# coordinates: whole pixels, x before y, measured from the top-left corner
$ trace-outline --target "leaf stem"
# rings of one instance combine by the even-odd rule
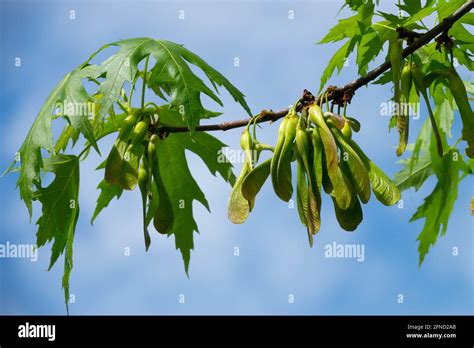
[[[442,142],[438,127],[430,104],[426,90],[422,90],[421,93],[424,99],[427,106],[428,112],[433,131],[433,134],[435,138],[438,155],[441,157],[443,156],[443,149]]]
[[[135,87],[138,77],[138,73],[137,73],[133,80],[129,95],[128,99],[129,101],[129,105],[131,105],[132,101],[132,99]]]
[[[382,24],[378,22],[374,23],[374,25],[378,25],[379,26],[384,27],[391,30],[396,31],[396,29],[386,25]]]
[[[257,150],[263,150],[261,151],[267,150],[272,152],[274,151],[274,147],[270,145],[259,143],[256,146]]]
[[[141,107],[142,111],[144,109],[145,101],[146,80],[147,76],[148,64],[150,55],[149,54],[146,58],[145,63],[143,74],[143,83],[142,88],[141,103]]]
[[[117,99],[117,103],[120,108],[126,113],[129,113],[130,112],[129,108],[128,108],[119,101]]]
[[[82,151],[78,154],[78,158],[80,159],[82,155],[83,155],[90,149],[91,145],[92,144],[87,144],[89,145],[86,145]]]

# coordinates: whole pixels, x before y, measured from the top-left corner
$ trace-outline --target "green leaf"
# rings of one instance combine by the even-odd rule
[[[324,86],[329,79],[333,74],[334,70],[337,68],[339,74],[344,64],[345,58],[347,58],[353,50],[355,45],[357,41],[357,37],[353,37],[353,38],[347,41],[334,55],[329,62],[321,77],[320,84],[320,92]]]
[[[466,152],[470,158],[474,157],[474,115],[468,98],[468,94],[463,81],[454,69],[445,69],[439,71],[439,74],[445,76],[447,79],[448,86],[452,93],[448,93],[455,101],[461,117],[462,123],[462,139],[466,141],[468,146]]]
[[[468,93],[471,95],[474,95],[474,83],[467,81],[463,81],[467,92]]]
[[[430,64],[432,60],[432,57],[430,57],[430,53],[431,55],[435,50],[435,45],[434,43],[423,46],[413,53],[414,61],[419,65],[417,66],[422,66]]]
[[[411,24],[419,22],[428,16],[432,14],[436,10],[435,6],[435,0],[427,0],[423,6],[419,0],[412,1],[414,0],[409,0],[405,2],[405,4],[400,6],[400,9],[404,10],[410,15],[404,19],[401,24],[402,26],[406,27]]]
[[[80,132],[72,127],[73,126],[69,124],[64,127],[64,128],[57,140],[55,146],[55,150],[56,152],[60,152],[65,151],[67,147],[70,140],[72,140],[72,146],[74,146],[78,139]]]
[[[105,179],[108,183],[118,185],[127,190],[133,190],[136,186],[138,182],[138,176],[139,160],[145,148],[141,145],[133,147],[130,151],[129,138],[122,139],[118,136],[108,156],[105,171]]]
[[[101,82],[97,92],[103,96],[100,100],[100,118],[104,119],[112,106],[119,98],[124,83],[133,81],[138,71],[138,63],[150,54],[155,43],[155,40],[144,38],[138,38],[119,41],[109,44],[103,46],[90,57],[89,60],[93,58],[100,52],[107,48],[114,46],[119,46],[119,51],[111,56],[101,64],[98,72],[95,76],[100,77],[105,77],[105,80]]]
[[[438,4],[437,9],[439,19],[443,19],[449,16],[466,2],[466,0],[448,0],[450,1],[442,0],[438,0]]]
[[[399,9],[406,11],[409,15],[413,15],[412,16],[416,14],[423,8],[422,5],[421,0],[411,0],[407,1],[404,1],[404,3],[399,5],[398,4]]]
[[[358,46],[357,57],[356,62],[359,68],[359,74],[363,75],[367,73],[368,68],[368,64],[377,57],[381,50],[382,50],[383,44],[375,30],[369,27],[365,31]]]
[[[466,66],[466,67],[469,71],[473,71],[474,69],[473,56],[471,55],[467,52],[457,47],[453,47],[452,51],[454,56],[460,64]]]
[[[99,184],[97,188],[101,190],[101,192],[97,200],[97,204],[91,219],[91,224],[92,224],[101,211],[108,206],[112,199],[116,197],[117,201],[120,198],[123,192],[123,188],[118,185],[109,184],[103,179]]]
[[[444,85],[440,83],[434,83],[430,89],[430,93],[435,103],[434,115],[437,121],[440,128],[444,133],[450,137],[452,137],[451,132],[451,128],[453,123],[454,117],[454,105],[452,96],[448,89],[446,93],[443,87]]]
[[[400,200],[400,192],[396,185],[385,173],[372,162],[362,150],[356,142],[351,139],[346,139],[346,140],[350,146],[364,162],[366,166],[369,173],[369,178],[372,190],[378,200],[383,204],[388,206],[392,205],[396,203]]]
[[[217,91],[216,85],[218,85],[225,88],[234,99],[237,102],[242,106],[249,116],[252,116],[252,113],[250,109],[245,100],[245,96],[226,78],[220,73],[213,68],[198,56],[192,52],[186,49],[181,45],[171,42],[165,41],[169,48],[171,50],[182,56],[186,61],[200,68],[205,74],[209,80],[212,84],[215,90]]]
[[[123,114],[117,115],[113,117],[108,118],[103,124],[101,128],[98,131],[96,135],[97,139],[103,138],[104,137],[115,132],[119,131],[121,127],[121,125],[124,120],[128,115],[129,114],[124,113]]]
[[[391,70],[389,70],[384,73],[376,80],[373,82],[371,83],[374,84],[384,85],[386,84],[392,82],[392,74]]]
[[[464,23],[470,25],[474,25],[474,13],[467,13],[458,20],[462,23]]]
[[[232,190],[228,202],[228,217],[231,222],[236,224],[240,224],[245,222],[252,208],[253,201],[249,201],[243,196],[242,189],[243,182],[247,175],[251,172],[252,168],[250,162],[246,161],[243,165],[242,169]]]
[[[354,11],[355,11],[367,1],[363,0],[345,0],[345,4],[341,7],[341,11],[344,7],[348,6]]]
[[[431,124],[429,119],[427,118],[424,123],[420,131],[414,144],[412,154],[410,158],[409,167],[412,171],[418,161],[420,157],[420,153],[425,152],[429,152],[429,147],[430,141],[432,134]]]
[[[250,204],[250,208],[253,208],[256,196],[260,190],[270,174],[271,157],[254,168],[244,179],[242,186],[242,194],[245,198]]]
[[[398,15],[384,12],[382,11],[377,11],[376,14],[380,16],[386,20],[386,24],[390,26],[391,27],[396,27],[400,25],[403,21],[403,19],[407,17],[403,17],[401,19]]]
[[[69,294],[69,276],[73,266],[72,251],[73,240],[77,221],[79,214],[79,205],[78,201],[79,189],[79,157],[71,155],[55,155],[51,157],[43,160],[43,170],[54,173],[55,177],[51,184],[43,189],[37,181],[36,184],[37,189],[33,195],[33,199],[42,203],[42,215],[37,222],[38,227],[36,244],[39,248],[54,239],[49,268],[50,270],[60,255],[65,251],[65,260],[63,280],[62,283],[65,294],[66,307],[68,306]]]
[[[463,163],[462,157],[456,149],[450,149],[441,160],[441,167],[442,175],[438,177],[438,183],[430,195],[425,198],[424,202],[417,210],[410,221],[425,219],[423,229],[417,239],[419,242],[419,265],[421,265],[431,246],[434,245],[439,235],[443,235],[446,233],[449,217],[452,211],[457,195],[459,179],[459,172]]]
[[[195,75],[186,63],[186,61],[200,68],[206,75],[216,90],[216,84],[225,87],[237,102],[238,101],[250,116],[251,112],[244,99],[244,95],[239,91],[223,76],[211,67],[200,58],[180,45],[167,41],[156,41],[157,43],[153,53],[156,60],[155,66],[151,71],[151,75],[149,81],[150,86],[157,85],[163,88],[170,97],[170,107],[182,108],[188,125],[192,130],[198,123],[201,118],[213,117],[219,114],[206,111],[200,102],[200,95],[204,93],[220,105],[223,105],[219,98],[204,83],[200,78]]]
[[[19,151],[21,160],[21,169],[17,184],[20,190],[20,197],[25,201],[31,219],[32,210],[33,182],[41,182],[40,171],[43,165],[41,150],[44,149],[53,155],[55,152],[51,127],[53,111],[57,107],[57,103],[63,104],[67,101],[76,104],[89,102],[90,99],[84,89],[81,80],[94,72],[95,68],[92,66],[86,66],[82,65],[71,72],[59,83],[51,93],[42,107],[27,135]],[[88,124],[87,115],[80,114],[76,115],[69,114],[68,118],[71,122],[72,126],[81,131],[87,139],[94,145],[95,149],[99,152],[90,128]]]
[[[400,200],[400,192],[394,183],[390,180],[386,174],[371,161],[369,161],[369,176],[373,191],[378,200],[383,204],[388,206],[392,205],[396,203]]]
[[[397,126],[397,117],[396,115],[392,115],[389,120],[389,122],[388,129],[390,133],[391,129]]]
[[[61,92],[59,98],[62,105],[62,112],[60,115],[64,116],[72,126],[74,130],[79,131],[83,134],[86,140],[90,142],[96,151],[101,155],[95,139],[93,129],[90,120],[94,115],[96,106],[96,102],[86,91],[81,80],[93,76],[97,73],[97,66],[92,65],[88,65],[80,69],[76,69],[71,73],[71,77],[65,87]]]
[[[330,29],[328,33],[322,40],[317,43],[322,44],[332,42],[336,42],[342,40],[346,38],[351,38],[357,34],[359,29],[357,23],[359,19],[359,14],[343,19],[339,20],[337,25]]]
[[[189,169],[185,153],[187,149],[199,156],[213,175],[220,174],[223,179],[231,184],[235,183],[235,177],[232,172],[232,166],[221,154],[221,149],[226,145],[206,132],[196,132],[191,135],[190,133],[172,133],[159,144],[158,148],[159,168],[162,179],[172,204],[175,219],[171,233],[175,238],[176,248],[180,250],[183,258],[186,272],[188,272],[190,257],[190,251],[194,248],[193,235],[194,231],[198,232],[198,227],[193,215],[193,201],[198,201],[209,210],[209,206],[204,194],[194,179]],[[162,109],[160,113],[160,118],[166,125],[182,125],[172,110]]]
[[[394,175],[394,181],[396,185],[400,191],[404,191],[412,187],[417,191],[430,176],[434,174],[433,170],[431,166],[431,156],[428,154],[424,154],[418,158],[415,165],[412,168],[410,159],[403,160],[399,162],[403,165],[403,169]]]
[[[223,86],[250,115],[251,111],[245,101],[244,95],[223,76],[211,67],[200,58],[180,45],[168,41],[145,38],[137,38],[119,41],[102,47],[89,59],[91,59],[99,52],[110,46],[119,46],[119,51],[101,64],[100,69],[97,76],[105,76],[105,80],[100,85],[98,93],[103,94],[100,103],[100,111],[103,119],[115,101],[119,98],[121,90],[125,82],[133,82],[138,72],[138,65],[145,57],[150,55],[154,57],[156,61],[155,65],[150,69],[151,73],[147,82],[149,87],[156,92],[162,90],[171,97],[169,101],[171,107],[179,109],[182,113],[179,117],[183,117],[190,128],[194,129],[201,119],[216,116],[216,113],[206,110],[201,103],[201,94],[207,95],[218,104],[222,106],[222,102],[212,90],[192,71],[188,63],[195,65],[204,72],[215,89],[216,85]]]
[[[362,4],[357,4],[350,7],[358,12],[356,15],[340,20],[318,44],[336,42],[345,39],[349,39],[334,55],[329,62],[321,78],[321,83],[319,91],[321,91],[325,84],[332,75],[337,66],[339,74],[346,58],[351,54],[355,47],[355,45],[359,45],[357,60],[359,67],[359,72],[367,72],[368,64],[377,54],[380,50],[382,44],[374,30],[370,28],[374,11],[374,5],[371,0]]]
[[[462,50],[468,50],[472,52],[474,52],[474,37],[469,30],[466,29],[461,23],[457,22],[453,24],[453,25],[449,31],[449,34],[452,35],[455,40],[456,44],[460,46]]]
[[[363,24],[364,28],[369,26],[371,25],[374,12],[374,5],[371,1],[367,1],[366,3],[358,7],[357,10],[359,17],[359,25]]]

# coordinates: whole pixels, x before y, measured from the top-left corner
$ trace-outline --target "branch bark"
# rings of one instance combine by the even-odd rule
[[[450,29],[452,25],[464,15],[474,8],[474,0],[469,0],[452,14],[444,19],[437,25],[430,30],[423,34],[411,44],[403,50],[402,55],[403,58],[407,57],[418,49],[427,44],[437,36],[445,32]],[[328,98],[328,101],[341,100],[348,92],[351,96],[356,90],[372,81],[391,68],[390,61],[385,61],[384,63],[370,71],[365,75],[354,80],[340,88],[336,88],[332,89],[331,94]],[[195,131],[223,131],[246,126],[250,118],[240,120],[224,122],[219,124],[205,125],[200,125],[196,127]],[[260,112],[260,116],[256,122],[258,123],[269,122],[273,122],[283,117],[288,113],[289,109],[285,109],[275,112],[268,110],[264,110]],[[186,132],[190,131],[188,127],[164,127],[159,130],[166,132]],[[315,102],[319,102],[318,97]]]

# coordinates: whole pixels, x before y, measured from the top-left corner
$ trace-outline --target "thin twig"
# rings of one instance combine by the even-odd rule
[[[149,54],[146,58],[145,63],[144,70],[143,83],[142,87],[141,104],[141,108],[143,111],[145,103],[145,98],[146,84],[148,64],[150,56]]]

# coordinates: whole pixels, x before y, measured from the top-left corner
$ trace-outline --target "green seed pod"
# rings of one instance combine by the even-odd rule
[[[287,157],[292,153],[293,149],[293,143],[295,139],[296,133],[296,127],[299,119],[297,115],[295,114],[291,114],[286,117],[288,117],[288,121],[285,133],[285,140],[282,147],[281,152],[279,163],[278,162],[279,168],[282,164],[281,161],[286,157]]]
[[[133,126],[138,118],[133,114],[126,117],[121,126],[119,134],[108,156],[105,167],[105,181],[111,184],[118,185],[127,190],[133,190],[137,184],[138,168],[139,159],[141,155],[139,150],[132,152],[128,152],[128,139]]]
[[[344,126],[341,130],[341,131],[344,136],[348,138],[352,138],[352,129],[349,122],[345,122]]]
[[[142,210],[143,222],[144,236],[146,251],[149,247],[151,243],[150,236],[148,232],[146,218],[147,210],[147,206],[148,188],[150,180],[150,170],[145,156],[143,155],[138,174],[138,185],[141,193],[142,201]]]
[[[373,163],[356,143],[352,139],[347,139],[347,141],[350,146],[358,155],[364,163],[369,173],[369,179],[371,184],[372,190],[378,200],[383,204],[388,206],[392,205],[396,203],[400,200],[401,195],[399,190],[393,181],[379,168]]]
[[[147,156],[149,163],[149,168],[153,168],[155,164],[154,161],[157,151],[157,145],[159,141],[159,139],[158,135],[154,134],[152,134],[149,139],[147,150]]]
[[[402,70],[401,75],[401,97],[405,103],[409,101],[409,99],[413,82],[412,75],[412,67],[411,63],[407,62]]]
[[[144,139],[147,133],[148,127],[147,123],[144,121],[139,121],[135,126],[133,129],[131,136],[132,141],[130,146],[133,147],[139,145]]]
[[[354,190],[348,179],[346,178],[340,165],[338,165],[337,169],[336,176],[330,179],[332,186],[332,190],[331,195],[335,198],[336,202],[341,209],[347,209],[352,203]]]
[[[327,170],[330,177],[336,175],[337,168],[338,164],[338,159],[337,146],[332,134],[329,129],[324,120],[322,112],[319,106],[313,103],[308,109],[309,115],[310,120],[318,127],[318,131],[322,142],[324,151]]]
[[[141,163],[138,175],[138,183],[140,190],[145,191],[147,191],[150,177],[150,173],[149,168],[147,162],[145,158],[143,158],[141,162]]]
[[[351,204],[351,193],[349,190],[342,177],[341,171],[339,167],[338,152],[335,140],[330,130],[324,120],[320,107],[314,104],[309,107],[309,116],[311,121],[317,126],[324,150],[324,156],[325,168],[330,181],[330,183],[324,180],[324,170],[322,183],[323,182],[325,190],[335,197],[338,204],[341,209],[345,209]]]
[[[272,158],[271,163],[271,178],[273,187],[275,192],[277,191],[278,183],[277,172],[278,174],[278,164],[282,148],[285,141],[286,131],[286,127],[288,122],[288,118],[284,117],[279,127],[278,132],[278,136],[277,141]]]
[[[133,127],[137,121],[137,116],[136,114],[132,114],[128,116],[122,121],[122,122],[120,130],[118,137],[124,140],[126,136],[127,138],[129,134]]]
[[[174,222],[174,217],[173,206],[169,197],[162,179],[160,174],[160,170],[158,160],[158,152],[154,151],[152,155],[152,160],[149,164],[153,163],[153,167],[151,167],[155,184],[157,189],[158,199],[158,206],[153,217],[153,224],[158,232],[162,234],[167,234],[171,232],[173,228]],[[153,144],[156,151],[156,140],[153,140]],[[148,148],[150,149],[150,145]]]
[[[313,127],[311,138],[312,143],[313,157],[313,163],[315,178],[317,184],[317,188],[320,192],[322,186],[323,176],[323,151],[324,151],[321,139],[317,127]]]
[[[310,160],[309,156],[310,152],[310,147],[307,133],[303,123],[302,122],[298,122],[296,130],[295,140],[296,150],[299,156],[303,162],[304,168],[307,174],[311,173],[310,172]]]
[[[248,129],[249,128],[245,128],[242,133],[240,140],[240,144],[242,149],[245,153],[245,161],[249,161],[252,165],[253,159],[253,155],[252,153],[254,148],[252,138]]]
[[[412,83],[411,63],[406,63],[402,71],[401,76],[401,102],[399,106],[401,109],[397,118],[397,127],[399,134],[399,145],[396,152],[397,156],[401,156],[405,150],[408,143],[409,127],[409,118],[407,113],[408,111],[407,107],[409,100],[411,91]]]
[[[243,196],[242,191],[242,185],[245,178],[251,171],[252,169],[249,163],[245,162],[239,175],[233,187],[228,203],[228,217],[231,222],[236,224],[240,224],[246,221],[253,205],[254,201],[250,202]]]
[[[149,166],[153,175],[154,182],[156,186],[158,199],[158,206],[154,214],[153,221],[154,226],[157,231],[162,234],[167,234],[171,232],[174,224],[174,216],[173,207],[165,186],[160,174],[157,146],[160,138],[156,135],[152,135],[150,138],[147,151],[148,151]]]
[[[271,157],[257,166],[245,177],[243,181],[241,190],[244,197],[250,204],[250,211],[253,209],[255,198],[270,174]]]
[[[302,160],[301,161],[297,155],[297,186],[296,195],[297,207],[300,220],[303,225],[308,226],[308,186],[305,173],[304,166]]]
[[[307,188],[305,188],[308,192],[304,197],[307,201],[306,205],[308,211],[306,221],[310,234],[316,234],[320,228],[320,218],[321,198],[316,179],[316,175],[312,157],[313,153],[308,137],[304,123],[300,121],[297,126],[295,145],[295,152],[297,163],[300,162],[303,167],[305,176],[307,177],[308,183]],[[301,182],[301,176],[299,179]]]
[[[327,124],[330,124],[342,130],[344,126],[346,123],[345,119],[341,116],[333,113],[331,112],[324,112],[323,116]]]
[[[286,117],[287,121],[285,128],[284,140],[278,157],[278,161],[276,164],[276,171],[274,162],[272,159],[272,182],[274,185],[275,192],[279,198],[287,202],[290,200],[293,192],[292,182],[291,163],[293,156],[293,144],[296,134],[296,127],[298,120],[296,113],[291,112]],[[277,141],[277,146],[280,144]]]
[[[347,121],[350,125],[352,130],[357,133],[358,132],[359,132],[361,127],[360,123],[357,119],[349,117],[346,117],[346,123]]]
[[[334,208],[337,220],[342,229],[349,231],[354,231],[363,220],[363,213],[361,205],[357,197],[355,195],[353,202],[349,208],[344,210],[339,207],[336,203],[335,199],[333,199]]]
[[[296,159],[297,175],[297,181],[296,194],[297,208],[300,220],[307,228],[308,240],[311,248],[313,245],[313,234],[317,232],[311,231],[314,230],[314,219],[311,215],[310,200],[310,195],[311,193],[308,185],[306,173],[304,167],[303,161],[295,144],[295,149],[294,151]]]
[[[363,203],[367,203],[370,199],[371,191],[369,175],[368,170],[364,162],[357,153],[350,145],[347,141],[351,138],[345,136],[335,128],[332,128],[333,133],[338,143],[340,148],[343,152],[341,163],[342,163],[342,170],[349,179],[352,186],[353,187]]]
[[[246,155],[242,169],[234,185],[228,201],[228,217],[231,222],[238,224],[245,222],[251,210],[253,209],[254,199],[247,200],[242,193],[242,187],[244,180],[252,170],[252,159],[253,145],[250,133],[246,127],[241,135],[240,144]]]

